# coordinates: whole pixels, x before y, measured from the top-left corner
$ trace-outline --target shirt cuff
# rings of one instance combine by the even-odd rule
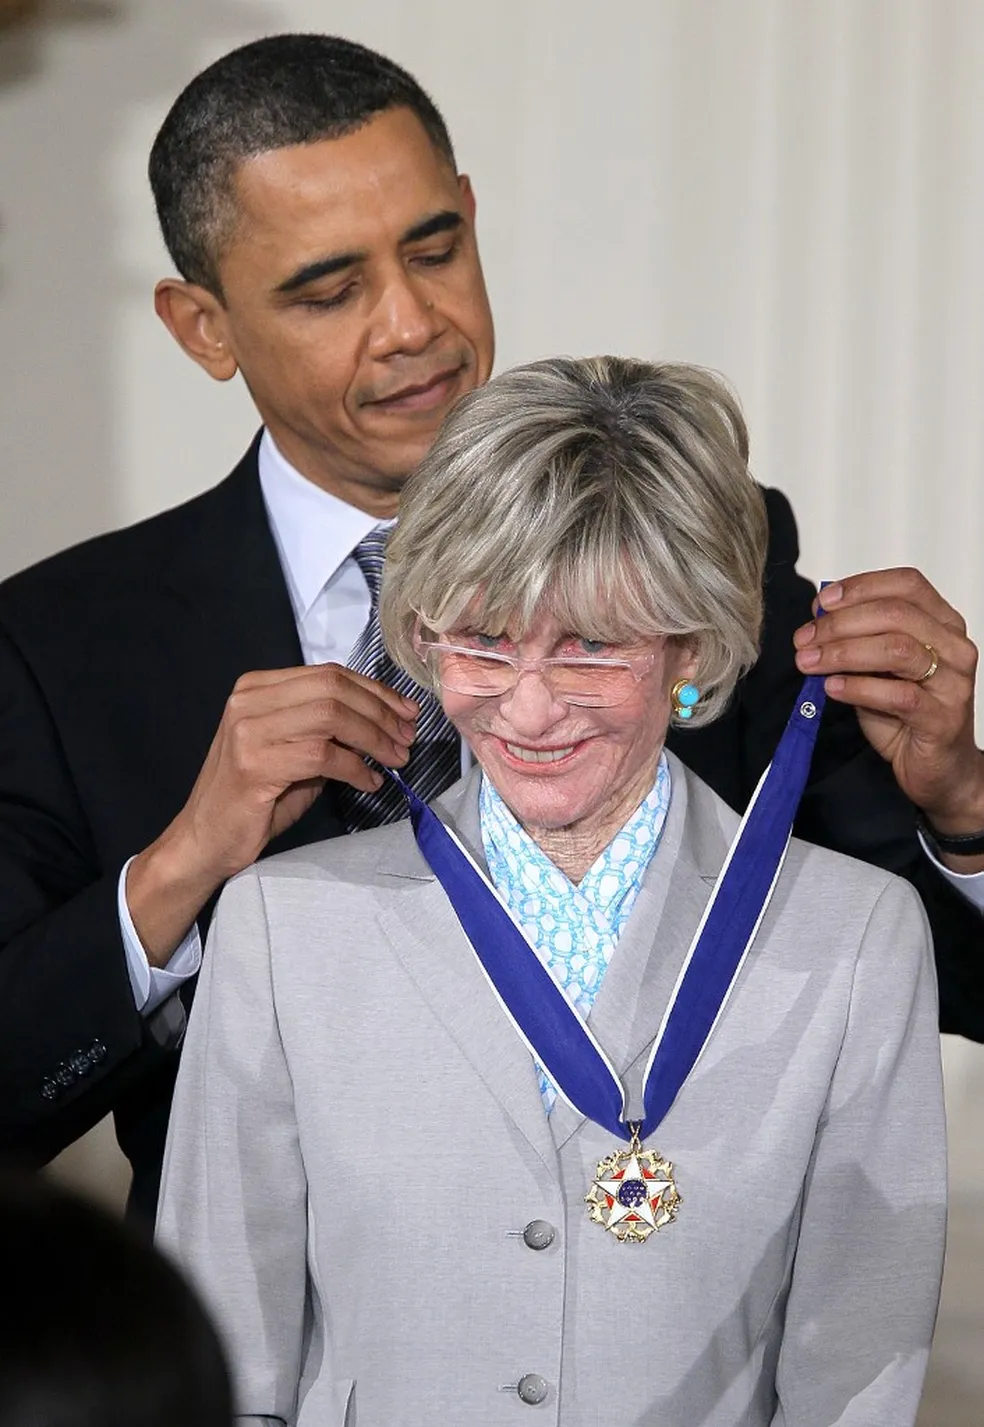
[[[126,876],[132,857],[123,865],[118,884],[118,916],[132,993],[138,1012],[145,1017],[150,1016],[157,1007],[200,969],[202,954],[201,939],[195,923],[162,969],[151,967],[131,917],[125,894]]]
[[[984,871],[976,873],[958,873],[941,863],[935,853],[931,844],[919,831],[919,840],[926,855],[938,871],[965,900],[984,913]]]

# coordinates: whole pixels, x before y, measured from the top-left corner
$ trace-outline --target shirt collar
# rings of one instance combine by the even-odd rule
[[[304,619],[328,582],[345,562],[361,539],[380,522],[323,489],[297,471],[278,449],[268,430],[263,431],[258,454],[259,478],[264,501],[297,619]]]

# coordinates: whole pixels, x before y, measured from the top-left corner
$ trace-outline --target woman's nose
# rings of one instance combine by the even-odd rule
[[[556,697],[543,673],[537,669],[520,672],[512,689],[499,698],[499,712],[516,731],[530,737],[535,737],[551,729],[566,716],[568,705]]]

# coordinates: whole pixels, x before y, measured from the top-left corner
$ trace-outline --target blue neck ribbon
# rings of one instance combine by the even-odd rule
[[[549,973],[495,890],[454,835],[399,777],[392,773],[408,800],[412,827],[421,853],[444,888],[474,952],[505,1013],[566,1100],[579,1112],[627,1142],[635,1131],[644,1140],[664,1119],[706,1044],[734,986],[778,879],[809,770],[825,698],[823,677],[808,676],[773,759],[763,775],[739,827],[695,935],[648,1061],[643,1090],[644,1119],[636,1125],[626,1123],[624,1089],[605,1052]]]

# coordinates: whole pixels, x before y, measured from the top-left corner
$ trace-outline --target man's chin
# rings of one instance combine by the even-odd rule
[[[399,493],[428,453],[433,442],[428,441],[416,447],[404,446],[400,452],[399,462],[393,461],[393,451],[379,453],[380,457],[389,456],[372,469],[365,469],[364,482],[382,493]]]
[[[379,474],[372,483],[375,489],[383,493],[394,494],[400,494],[412,472],[395,475]]]
[[[432,430],[416,436],[414,440],[401,442],[394,452],[393,443],[378,450],[379,460],[374,473],[374,483],[380,489],[392,492],[401,490],[409,478],[428,455],[436,439],[441,422],[436,422]]]

